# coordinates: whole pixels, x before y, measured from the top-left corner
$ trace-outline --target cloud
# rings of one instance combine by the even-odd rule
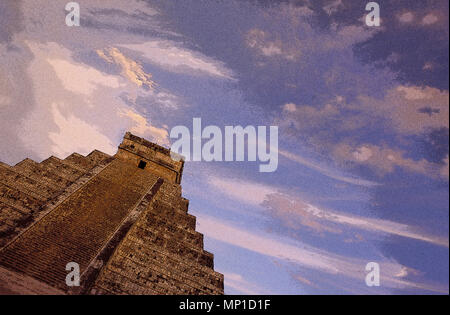
[[[119,116],[128,118],[132,121],[132,125],[129,127],[129,131],[137,135],[145,138],[149,140],[157,143],[161,145],[169,145],[169,135],[167,129],[163,128],[158,128],[151,125],[144,116],[131,109],[122,109],[118,112]]]
[[[113,88],[125,87],[120,82],[118,78],[114,76],[104,74],[94,68],[72,63],[66,60],[49,58],[47,61],[53,68],[58,78],[59,78],[65,89],[72,92],[87,95],[92,94],[98,86],[103,86]]]
[[[302,229],[304,227],[319,233],[328,232],[336,234],[340,234],[345,227],[349,227],[368,232],[389,234],[422,241],[445,247],[449,246],[448,238],[427,235],[419,232],[415,232],[416,228],[411,226],[390,221],[346,214],[328,210],[322,209],[293,196],[282,194],[271,194],[266,199],[264,204],[270,212],[272,216],[281,220],[286,227],[296,230]]]
[[[299,242],[294,242],[288,239],[276,239],[249,231],[241,229],[210,217],[202,216],[197,216],[198,222],[198,230],[205,234],[207,237],[263,255],[294,264],[299,267],[322,272],[332,276],[343,276],[359,283],[363,283],[366,275],[365,267],[368,262],[362,259],[342,256],[324,251]],[[416,283],[397,277],[405,267],[389,259],[383,258],[378,261],[381,271],[381,280],[384,288],[426,288],[430,290],[441,291],[445,289],[431,285]]]
[[[267,197],[269,195],[278,191],[275,188],[260,184],[252,182],[245,181],[234,179],[230,179],[215,177],[210,177],[208,182],[211,186],[230,197],[246,203],[252,205],[258,205],[262,204]]]
[[[339,227],[329,224],[331,220],[327,219],[328,214],[313,206],[299,199],[293,199],[282,194],[270,194],[264,202],[264,206],[270,211],[270,215],[280,220],[285,227],[296,230],[300,228],[306,228],[312,231],[319,233],[327,232],[332,233],[339,234],[343,231]]]
[[[64,117],[56,104],[52,104],[51,111],[54,121],[58,128],[58,131],[53,131],[49,132],[49,138],[53,141],[52,152],[61,157],[65,157],[75,152],[85,155],[96,149],[108,154],[113,155],[118,151],[109,138],[105,136],[95,127],[76,117],[71,114],[67,117]]]
[[[444,166],[442,166],[441,171],[441,176],[448,179],[449,177],[449,155],[447,155],[443,162],[444,162]]]
[[[413,21],[414,19],[414,14],[411,12],[405,12],[398,16],[398,20],[403,23],[409,23]]]
[[[55,41],[61,44],[68,44],[76,42],[83,48],[105,47],[107,42],[129,42],[131,38],[139,37],[143,35],[152,35],[161,34],[169,36],[178,36],[175,33],[163,30],[158,23],[159,12],[145,2],[137,0],[131,0],[125,3],[119,0],[110,0],[107,5],[101,0],[79,0],[81,11],[81,25],[76,29],[66,26],[64,20],[66,12],[64,8],[68,1],[60,0],[49,2],[45,0],[36,0],[31,2],[25,2],[21,4],[22,13],[27,37],[35,40],[44,38],[49,41]]]
[[[379,184],[375,182],[354,177],[345,176],[337,172],[320,165],[314,162],[312,162],[304,158],[299,155],[283,150],[278,150],[279,154],[290,160],[300,164],[317,171],[326,176],[336,180],[351,184],[360,186],[371,187],[378,186]]]
[[[299,130],[312,129],[312,128],[317,129],[322,127],[328,120],[332,119],[336,119],[340,114],[340,112],[336,105],[331,104],[327,104],[321,108],[305,105],[297,105],[292,103],[288,103],[283,106],[283,111],[289,115],[287,116],[291,116],[295,115],[295,119],[291,121],[294,126]]]
[[[328,4],[323,7],[323,10],[329,15],[331,15],[335,13],[339,10],[339,8],[343,6],[342,0],[333,0]]]
[[[108,57],[120,66],[121,72],[116,75],[104,73],[75,59],[73,52],[54,42],[43,44],[27,40],[27,44],[34,57],[28,69],[28,76],[33,84],[33,93],[36,104],[32,110],[21,122],[22,127],[18,134],[22,141],[41,158],[45,158],[52,154],[62,158],[73,152],[86,153],[90,150],[97,149],[114,155],[116,143],[123,135],[124,130],[128,130],[163,145],[169,145],[167,127],[160,127],[156,121],[149,122],[141,112],[145,112],[146,116],[152,116],[152,110],[156,110],[158,105],[166,110],[177,104],[177,100],[170,92],[138,89],[140,83],[150,86],[149,75],[145,74],[139,64],[124,56],[117,50],[108,50]],[[155,105],[147,110],[139,110],[135,100],[137,96],[151,102]]]
[[[268,57],[280,56],[284,58],[293,60],[300,54],[300,50],[293,50],[287,51],[285,46],[283,48],[283,43],[280,39],[274,40],[269,40],[269,34],[259,29],[252,29],[247,32],[246,37],[246,42],[247,46],[256,51],[263,56]]]
[[[297,110],[297,106],[293,103],[287,103],[283,106],[283,110],[289,112],[295,112]]]
[[[237,200],[249,205],[258,206],[262,206],[268,210],[273,217],[280,219],[284,226],[294,230],[298,230],[305,227],[315,232],[322,233],[327,232],[336,234],[340,234],[346,227],[350,227],[365,231],[376,233],[395,235],[431,243],[437,245],[448,247],[448,239],[433,236],[429,236],[418,232],[413,232],[418,228],[390,221],[351,215],[329,210],[322,209],[299,198],[281,188],[238,179],[230,179],[215,177],[214,176],[209,179],[210,186],[233,200]]]
[[[225,286],[234,290],[238,291],[239,294],[250,295],[262,295],[269,294],[265,290],[260,288],[258,285],[248,281],[239,274],[235,273],[223,272],[225,281]]]
[[[431,13],[423,17],[422,22],[423,25],[430,25],[435,23],[439,20],[437,16]]]
[[[310,60],[310,56],[315,54],[342,51],[346,50],[353,45],[369,38],[375,34],[378,30],[373,30],[359,26],[352,25],[336,27],[329,33],[316,33],[309,24],[297,23],[302,25],[304,36],[300,36],[297,34],[279,34],[262,30],[257,28],[250,29],[245,36],[245,44],[258,55],[268,58],[280,57],[286,61],[298,61],[302,63],[302,55],[305,61]],[[291,13],[283,13],[289,17]]]
[[[232,79],[232,74],[230,70],[226,69],[223,64],[201,54],[182,47],[175,42],[167,40],[153,40],[137,44],[120,44],[118,46],[142,53],[147,60],[160,66],[169,71],[193,75],[204,74],[225,79]]]
[[[327,259],[307,246],[296,246],[290,245],[291,241],[286,240],[286,244],[270,238],[242,230],[209,217],[203,216],[197,216],[198,229],[208,237],[236,246],[268,256],[280,259],[287,260],[315,269],[319,269],[333,273],[338,272],[338,269]]]
[[[387,91],[384,99],[378,99],[360,94],[357,100],[349,104],[343,104],[333,100],[321,106],[298,105],[289,103],[284,105],[281,119],[277,120],[284,125],[292,126],[299,131],[311,131],[330,128],[331,123],[337,131],[354,130],[367,127],[368,123],[375,120],[388,122],[393,131],[403,134],[419,134],[430,129],[449,128],[449,96],[448,91],[443,91],[435,88],[399,85]],[[340,125],[336,125],[339,120]]]
[[[343,167],[347,168],[359,165],[367,165],[378,171],[379,176],[390,173],[399,167],[405,170],[430,176],[436,176],[436,169],[442,166],[423,158],[412,159],[406,156],[405,149],[392,148],[386,145],[371,143],[367,140],[368,136],[383,127],[383,133],[402,138],[412,135],[423,136],[435,130],[449,129],[449,98],[448,91],[443,91],[435,88],[400,85],[388,90],[383,98],[377,98],[361,95],[348,104],[345,100],[338,101],[336,97],[322,106],[301,105],[292,103],[283,104],[280,116],[275,118],[275,122],[286,134],[295,136],[296,141],[302,141],[306,144],[322,152],[327,152]],[[332,178],[358,184],[358,180],[353,179],[340,175],[294,154],[280,150],[280,155],[317,170]],[[371,186],[371,183],[360,182]]]
[[[96,51],[99,56],[107,62],[117,64],[121,69],[121,74],[126,78],[140,87],[145,87],[149,89],[153,88],[155,83],[151,80],[151,75],[147,73],[143,70],[142,66],[135,61],[123,55],[116,47],[105,48],[105,49]]]
[[[427,89],[429,93],[423,89],[419,87],[407,86],[398,86],[396,90],[403,93],[403,97],[408,100],[419,100],[428,99],[432,98],[431,93],[434,90],[436,91],[436,89],[432,89],[429,88]]]
[[[367,165],[373,168],[381,175],[394,172],[396,167],[399,167],[411,172],[427,175],[432,175],[435,173],[436,165],[427,161],[426,159],[415,160],[405,157],[405,153],[401,151],[392,149],[387,147],[383,147],[370,144],[363,144],[356,147],[343,143],[335,145],[334,156],[345,163],[350,162]]]

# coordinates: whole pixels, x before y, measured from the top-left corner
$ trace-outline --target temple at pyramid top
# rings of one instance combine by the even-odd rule
[[[96,150],[85,156],[74,153],[62,160],[53,156],[39,163],[29,159],[25,159],[13,167],[0,162],[0,293],[29,294],[223,294],[223,275],[214,270],[214,256],[203,249],[203,235],[196,231],[196,218],[188,213],[189,201],[182,197],[181,181],[184,160],[172,159],[174,155],[167,149],[127,132],[115,155],[111,156]],[[80,283],[76,284],[67,281],[67,276],[74,264],[79,267]]]
[[[138,165],[142,168],[146,168],[148,166],[156,173],[168,180],[175,183],[180,184],[184,165],[184,160],[177,154],[172,152],[168,149],[140,137],[134,135],[127,131],[122,142],[119,146],[119,150],[115,156],[122,159]],[[174,156],[180,157],[175,160],[172,157]]]

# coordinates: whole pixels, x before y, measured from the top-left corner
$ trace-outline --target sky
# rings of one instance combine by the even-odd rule
[[[184,196],[190,200],[190,213],[197,217],[197,230],[205,235],[205,248],[215,255],[215,271],[225,274],[225,294],[448,294],[449,290],[449,43],[448,0],[379,1],[381,25],[370,27],[365,24],[366,1],[342,0],[288,1],[243,0],[123,1],[80,0],[80,26],[66,26],[66,1],[37,1],[3,0],[0,4],[0,160],[13,165],[27,157],[40,161],[52,155],[63,158],[74,152],[86,154],[95,149],[114,155],[126,130],[169,148],[174,140],[169,137],[172,127],[181,125],[192,129],[193,117],[200,117],[204,126],[279,126],[278,169],[271,173],[260,173],[256,162],[186,162],[182,184]],[[366,266],[371,261],[380,265],[380,286],[366,286]]]

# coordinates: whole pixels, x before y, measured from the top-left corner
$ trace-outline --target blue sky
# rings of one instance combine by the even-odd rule
[[[279,166],[275,173],[258,173],[258,162],[187,162],[182,182],[184,196],[190,200],[190,212],[198,217],[198,230],[205,234],[205,247],[215,254],[216,270],[225,274],[225,293],[230,294],[448,294],[449,175],[448,64],[448,1],[380,1],[381,23],[380,27],[367,27],[364,22],[366,2],[341,0],[323,1],[100,1],[81,1],[81,27],[65,26],[65,1],[1,1],[0,6],[0,160],[13,164],[28,156],[39,161],[51,155],[63,158],[75,151],[85,155],[96,148],[113,155],[126,130],[170,147],[170,129],[178,124],[191,128],[193,117],[201,117],[203,125],[279,126]],[[367,287],[365,282],[367,262],[380,263],[381,287]]]

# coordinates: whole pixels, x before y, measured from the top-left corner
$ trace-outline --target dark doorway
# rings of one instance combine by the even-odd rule
[[[148,163],[141,160],[138,165],[139,168],[141,169],[145,169],[145,168],[147,164]]]

